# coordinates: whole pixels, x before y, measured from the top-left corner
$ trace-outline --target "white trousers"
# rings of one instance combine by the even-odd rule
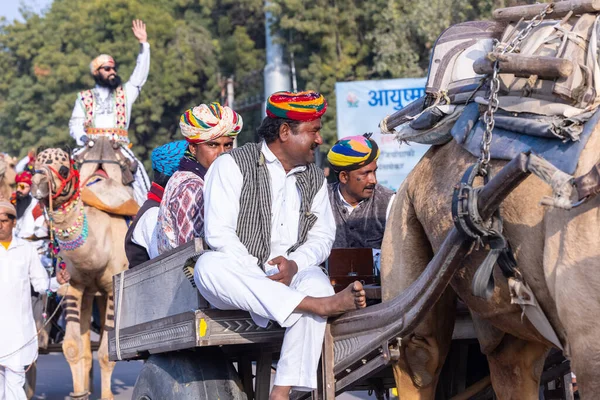
[[[24,366],[17,367],[13,366],[6,368],[4,366],[0,366],[0,400],[26,400],[26,395],[24,390],[25,378]]]
[[[294,277],[289,287],[281,283],[270,280],[256,264],[248,265],[230,255],[218,252],[207,252],[200,257],[196,263],[194,277],[197,286],[202,296],[216,308],[224,310],[238,309],[248,311],[259,326],[265,327],[269,319],[273,320],[286,329],[274,383],[278,386],[289,386],[298,391],[309,391],[317,388],[317,370],[322,347],[326,323],[326,319],[315,315],[293,312],[305,296],[318,297],[325,297],[333,295],[334,291],[328,278],[319,267],[309,267],[298,272]]]

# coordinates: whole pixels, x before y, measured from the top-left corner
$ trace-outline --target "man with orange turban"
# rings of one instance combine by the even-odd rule
[[[180,161],[178,171],[173,174],[165,189],[158,213],[158,250],[160,254],[184,244],[189,241],[203,236],[204,226],[204,203],[203,192],[205,173],[219,155],[233,148],[234,139],[239,133],[243,126],[243,121],[240,115],[228,107],[215,102],[210,104],[202,104],[186,111],[180,118],[180,129],[188,144],[187,149]]]
[[[379,184],[376,177],[377,163],[380,152],[377,143],[371,138],[369,133],[361,136],[349,136],[338,140],[329,152],[327,157],[332,169],[336,175],[339,181],[329,185],[329,195],[336,223],[336,238],[332,248],[363,248],[380,249],[387,220],[395,192]]]
[[[140,20],[134,20],[132,24],[133,33],[140,44],[140,51],[137,58],[136,66],[128,81],[123,84],[121,78],[117,72],[118,67],[114,59],[110,55],[102,54],[90,62],[90,71],[96,83],[95,88],[78,93],[76,101],[69,124],[71,137],[81,146],[93,146],[96,138],[101,137],[107,137],[118,144],[123,155],[131,161],[137,161],[137,167],[132,185],[134,190],[134,197],[140,205],[145,201],[150,185],[150,181],[142,163],[138,161],[129,148],[128,130],[132,107],[148,77],[150,65],[150,46],[147,40],[146,25]],[[86,169],[94,169],[93,166],[86,166]]]
[[[321,118],[328,106],[322,94],[311,91],[297,93],[281,92],[271,95],[267,102],[267,116],[257,130],[261,143],[249,143],[220,156],[209,169],[204,188],[204,238],[213,251],[204,253],[197,261],[194,272],[195,282],[202,296],[218,309],[240,309],[250,312],[255,322],[263,328],[272,320],[286,329],[270,400],[289,399],[291,389],[310,391],[317,386],[317,368],[323,341],[327,317],[366,306],[364,290],[358,281],[336,295],[328,278],[319,267],[328,258],[335,236],[335,226],[323,173],[315,164],[315,152],[321,143]]]

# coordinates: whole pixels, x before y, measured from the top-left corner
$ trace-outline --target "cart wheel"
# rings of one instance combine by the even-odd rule
[[[35,361],[29,369],[26,374],[24,389],[28,400],[32,399],[35,393],[36,383],[37,371],[37,367]]]
[[[197,351],[179,352],[152,355],[146,362],[137,379],[132,396],[132,400],[156,400],[171,399],[175,400],[198,399],[218,399],[247,400],[238,375],[236,371],[223,352],[217,349],[202,349]]]

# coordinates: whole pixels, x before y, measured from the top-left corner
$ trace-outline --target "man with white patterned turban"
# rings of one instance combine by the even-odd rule
[[[158,250],[160,254],[182,245],[195,238],[203,236],[204,228],[204,200],[203,195],[204,177],[209,167],[219,155],[233,148],[234,139],[239,133],[243,126],[242,117],[230,108],[216,103],[202,104],[186,111],[180,118],[180,125],[181,131],[188,143],[188,147],[179,165],[178,171],[173,174],[166,187],[160,206],[158,216]]]
[[[124,156],[131,161],[137,161],[137,168],[134,173],[132,185],[135,199],[140,205],[145,201],[147,193],[150,187],[150,181],[142,163],[138,161],[129,148],[128,130],[130,122],[132,107],[148,77],[150,64],[150,46],[147,40],[146,25],[140,20],[134,20],[132,28],[134,35],[140,43],[140,51],[138,55],[135,68],[128,81],[123,84],[121,78],[117,72],[117,65],[110,55],[102,54],[90,62],[90,71],[96,83],[95,87],[78,93],[76,101],[69,124],[70,135],[83,148],[74,152],[78,154],[87,147],[92,147],[98,137],[106,137],[117,144]],[[81,171],[83,181],[97,170],[97,163],[85,163]],[[109,167],[107,173],[111,175]]]

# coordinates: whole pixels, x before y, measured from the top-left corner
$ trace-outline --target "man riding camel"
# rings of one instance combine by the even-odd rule
[[[70,134],[76,141],[78,145],[92,147],[96,139],[100,137],[106,137],[118,145],[123,156],[131,162],[135,170],[132,183],[135,200],[141,205],[146,199],[147,193],[150,187],[150,180],[141,162],[139,162],[128,147],[129,141],[127,132],[130,122],[132,107],[148,77],[150,62],[150,46],[147,40],[146,25],[140,20],[134,20],[132,28],[134,35],[141,44],[135,68],[128,81],[123,85],[120,77],[117,73],[117,65],[112,57],[106,54],[100,55],[91,62],[90,69],[96,83],[93,89],[82,91],[78,95],[69,124]],[[82,167],[81,173],[83,182],[96,171],[98,163],[89,163]],[[102,166],[111,178],[110,170],[115,167],[124,167],[107,164]],[[82,153],[80,148],[75,154]]]

